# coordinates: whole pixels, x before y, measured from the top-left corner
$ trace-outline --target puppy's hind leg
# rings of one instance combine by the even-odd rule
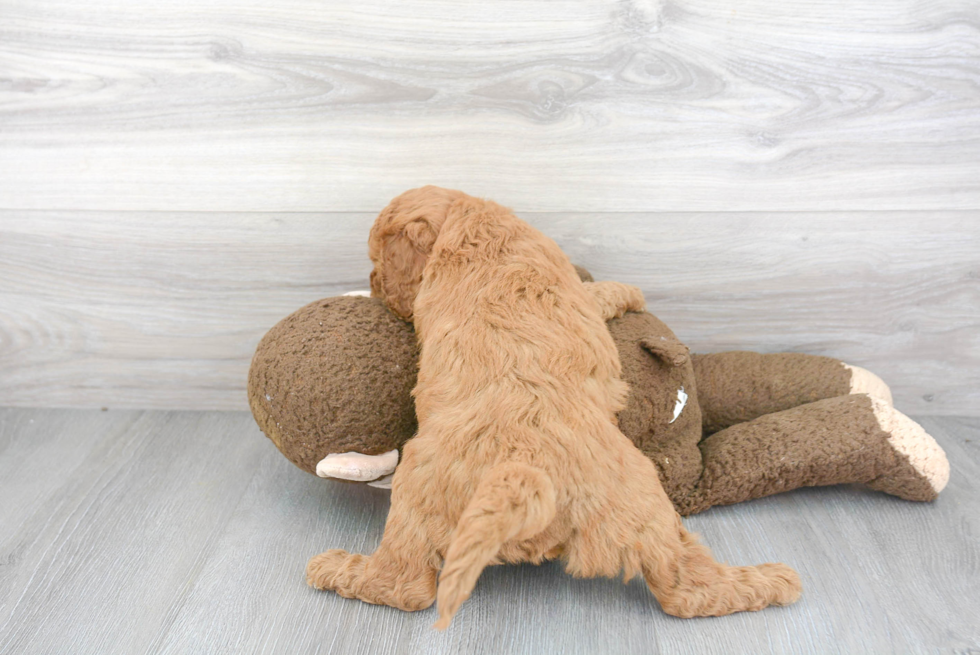
[[[642,291],[637,287],[613,281],[604,281],[600,282],[588,282],[583,284],[599,305],[603,320],[608,320],[621,316],[627,311],[642,311],[645,307],[645,301]]]
[[[751,566],[731,567],[715,561],[707,548],[698,542],[696,536],[686,531],[676,513],[670,521],[649,525],[645,533],[642,569],[647,583],[666,613],[685,618],[700,616],[719,616],[741,611],[756,611],[771,605],[785,605],[797,601],[801,592],[801,583],[795,571],[786,565],[774,563]]]
[[[383,604],[407,611],[413,611],[430,607],[435,600],[438,558],[433,545],[424,542],[426,533],[412,514],[396,507],[397,501],[393,496],[392,505],[381,544],[372,556],[352,554],[342,550],[329,550],[310,559],[306,567],[307,583],[320,590],[332,590],[342,596],[376,604]]]
[[[518,462],[505,462],[494,466],[483,477],[459,520],[447,553],[438,588],[438,606],[440,617],[434,627],[442,630],[448,626],[462,602],[468,598],[481,572],[494,558],[504,543],[513,539],[520,540],[531,538],[546,528],[554,519],[556,511],[556,493],[551,479],[540,469]]]

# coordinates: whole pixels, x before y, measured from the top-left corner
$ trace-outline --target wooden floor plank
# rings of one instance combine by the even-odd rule
[[[10,589],[0,627],[0,652],[141,653],[166,626],[172,609],[179,605],[209,553],[248,481],[262,445],[258,440],[242,440],[239,433],[252,422],[246,414],[141,414],[135,421],[131,412],[101,414],[105,432],[79,433],[72,424],[89,422],[89,412],[29,413],[36,422],[64,424],[60,431],[37,435],[45,448],[72,453],[81,444],[87,448],[74,461],[75,467],[61,480],[40,460],[32,459],[34,480],[23,486],[47,497],[28,518],[2,529],[2,551]],[[3,410],[4,421],[22,422],[25,410]],[[6,478],[0,498],[8,496]]]
[[[980,628],[973,609],[980,603],[980,419],[930,416],[920,420],[946,449],[954,466],[949,486],[934,504],[909,503],[853,486],[803,490],[711,511],[685,519],[721,559],[734,563],[784,561],[798,569],[805,585],[802,600],[791,606],[713,619],[680,620],[664,614],[641,581],[579,580],[566,575],[558,564],[488,568],[447,633],[433,631],[434,609],[409,613],[313,591],[303,583],[306,558],[330,546],[370,553],[380,540],[389,503],[387,492],[362,486],[322,481],[293,467],[266,441],[246,413],[138,412],[1,409],[0,428],[0,498],[16,500],[16,506],[0,505],[0,653],[240,653],[592,653],[596,652],[733,653],[965,652],[980,647]]]
[[[371,211],[382,198],[426,182],[464,188],[478,194],[507,197],[522,211],[681,211],[971,209],[980,208],[980,90],[980,20],[974,0],[885,1],[859,6],[849,0],[758,2],[733,7],[708,0],[460,3],[442,0],[414,3],[285,1],[269,3],[109,0],[96,2],[4,0],[0,59],[0,207],[43,209],[263,211]]]

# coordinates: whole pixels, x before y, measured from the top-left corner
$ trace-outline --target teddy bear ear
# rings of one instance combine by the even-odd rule
[[[653,355],[667,364],[676,367],[684,365],[689,359],[689,348],[685,345],[676,339],[663,336],[651,336],[640,339],[640,345]]]
[[[594,279],[590,272],[585,268],[581,266],[577,265],[573,265],[580,279],[583,283],[594,282]]]

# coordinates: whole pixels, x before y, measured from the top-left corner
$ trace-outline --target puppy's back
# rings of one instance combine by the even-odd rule
[[[582,284],[569,260],[554,242],[498,204],[469,197],[454,203],[433,249],[415,304],[415,323],[422,345],[419,382],[416,395],[420,421],[432,411],[467,408],[509,423],[541,422],[545,419],[562,417],[578,424],[582,412],[596,413],[608,423],[623,406],[627,388],[619,379],[619,356],[595,301]]]

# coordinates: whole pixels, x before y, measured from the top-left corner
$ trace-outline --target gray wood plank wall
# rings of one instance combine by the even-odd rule
[[[252,2],[0,0],[0,393],[6,405],[244,409],[244,380],[251,351],[266,328],[306,302],[363,285],[369,269],[364,244],[372,217],[394,194],[422,183],[437,183],[496,198],[548,233],[598,277],[639,284],[654,311],[695,349],[792,350],[832,355],[875,370],[893,386],[899,407],[912,414],[980,414],[980,6],[973,0],[888,0],[872,3],[754,0],[737,5],[706,0],[537,2]]]

